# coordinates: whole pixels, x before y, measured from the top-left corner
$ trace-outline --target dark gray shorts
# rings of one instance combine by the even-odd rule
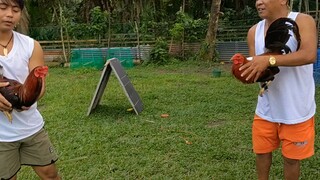
[[[54,149],[46,131],[42,128],[40,131],[29,137],[15,142],[0,142],[0,179],[8,179],[15,175],[20,169],[21,165],[40,166],[44,166],[49,165],[55,162],[58,158],[58,157]]]

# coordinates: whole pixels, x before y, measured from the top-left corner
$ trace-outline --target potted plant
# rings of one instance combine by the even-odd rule
[[[212,76],[215,77],[220,77],[222,72],[222,70],[220,68],[214,67],[212,71]]]
[[[219,54],[216,49],[214,52],[214,54],[212,74],[213,77],[217,77],[216,78],[221,76],[223,69],[222,71],[221,66],[225,63],[219,60]]]

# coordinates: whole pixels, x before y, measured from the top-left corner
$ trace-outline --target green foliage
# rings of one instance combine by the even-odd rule
[[[211,47],[210,47],[208,43],[204,42],[202,42],[201,45],[199,52],[195,54],[194,55],[192,58],[193,59],[200,62],[204,62],[215,63],[219,61],[219,55],[218,51],[214,48],[213,47],[214,52],[213,57],[208,57],[209,52],[210,48],[213,48]]]
[[[83,39],[104,37],[108,29],[108,21],[109,13],[106,11],[102,11],[101,7],[97,6],[90,10],[90,18],[89,23],[77,22],[78,19],[76,10],[77,11],[79,7],[79,3],[74,3],[68,2],[70,3],[66,3],[60,10],[56,9],[51,22],[47,26],[43,27],[30,27],[30,36],[38,40],[53,40],[60,39],[60,27],[62,26],[63,28],[68,30],[68,32],[72,39]],[[32,8],[32,13],[36,15],[39,19],[41,16],[41,14],[37,14],[37,6]],[[60,13],[62,14],[62,21],[60,18]],[[44,12],[48,13],[51,11],[46,11]],[[35,20],[38,18],[34,18]]]
[[[254,8],[248,6],[244,6],[246,7],[240,12],[240,17],[241,19],[245,19],[246,21],[245,20],[245,25],[252,25],[256,23],[260,20],[260,18],[257,13],[257,10]],[[240,23],[239,25],[241,25]]]
[[[208,20],[206,19],[194,19],[190,25],[186,30],[187,34],[186,33],[187,37],[186,39],[188,43],[189,42],[200,41],[204,39],[208,28]]]
[[[32,29],[36,27],[48,26],[49,23],[52,22],[52,10],[48,8],[45,11],[41,5],[43,3],[40,3],[34,0],[30,0],[26,2],[26,7],[30,15],[29,24],[32,33]]]
[[[29,29],[30,31],[29,35],[34,38],[40,41],[41,40],[53,40],[60,39],[60,29],[56,26],[48,26],[44,27],[34,27]]]
[[[184,34],[184,28],[185,30],[184,25],[183,23],[175,23],[172,29],[170,29],[170,33],[173,38],[179,40],[181,40],[182,39]]]
[[[169,33],[169,30],[173,23],[172,17],[171,19],[172,14],[170,14],[163,9],[154,9],[153,3],[149,4],[148,3],[144,5],[145,9],[141,12],[140,18],[139,29],[141,34],[147,35],[155,37],[167,37]],[[121,31],[124,32],[126,31]]]
[[[159,22],[154,21],[150,22],[150,28],[152,28],[151,32],[153,32],[154,36],[157,37],[167,37],[168,33],[169,35],[169,30],[171,26],[170,22],[164,21]]]
[[[90,12],[90,23],[70,23],[70,27],[69,32],[70,36],[74,39],[86,39],[94,37],[94,38],[105,37],[103,36],[107,33],[108,27],[108,19],[109,13],[108,15],[107,11],[102,11],[100,7],[94,7]]]
[[[146,10],[142,12],[140,20],[140,27],[139,29],[142,34],[149,34],[153,33],[155,29],[152,28],[154,19],[154,14],[151,8],[147,8]]]
[[[91,34],[92,34],[97,37],[97,35],[99,35],[101,36],[105,34],[108,26],[107,25],[108,19],[108,15],[107,11],[102,11],[100,7],[94,7],[90,12],[90,26],[89,24]]]
[[[205,35],[207,28],[208,25],[207,20],[199,19],[195,20],[190,16],[186,13],[182,12],[181,9],[176,13],[176,21],[171,30],[170,28],[170,35],[176,40],[188,42],[199,41],[205,37],[204,35]]]
[[[111,25],[110,29],[113,34],[117,34],[134,33],[135,27],[134,21],[137,21],[136,12],[137,8],[129,8],[125,6],[130,1],[115,1],[114,3],[102,5],[97,1],[90,1],[90,2],[81,0],[57,1],[32,0],[28,2],[28,7],[31,19],[30,24],[30,35],[38,40],[56,40],[60,39],[60,26],[69,31],[68,32],[71,39],[80,39],[107,38],[108,26],[108,18],[111,18]],[[178,41],[191,42],[200,42],[204,39],[208,26],[208,14],[210,11],[210,1],[201,1],[199,0],[187,1],[184,11],[182,11],[182,5],[180,1],[166,0],[167,1],[148,2],[144,3],[140,12],[139,23],[139,31],[143,40],[143,36],[154,37],[165,37],[165,39],[169,39],[173,38]],[[236,26],[241,27],[254,24],[258,18],[254,5],[246,6],[238,10],[234,10],[235,3],[227,1],[222,8],[224,15],[220,18],[219,30],[224,30],[229,27]],[[58,4],[62,6],[63,16],[62,22],[60,22],[60,11]],[[230,39],[234,39],[238,36],[235,29],[235,36]],[[107,12],[109,4],[110,12]]]
[[[256,23],[260,19],[257,13],[256,9],[248,6],[244,6],[246,7],[239,12],[235,10],[232,8],[223,8],[223,14],[224,15],[220,16],[220,21],[221,19],[220,25],[229,26],[245,26],[249,25],[251,26]]]
[[[162,65],[167,63],[169,59],[168,49],[168,45],[167,41],[166,41],[162,38],[158,38],[156,41],[156,42],[150,53],[150,58],[148,62],[147,61],[148,65],[150,63],[160,65]]]
[[[80,23],[76,24],[74,23],[70,25],[69,34],[72,38],[73,39],[87,39],[92,37],[92,34],[90,33],[90,29],[86,23]]]
[[[30,36],[38,40],[56,40],[61,39],[60,30],[62,26],[64,30],[67,29],[69,30],[71,25],[76,23],[76,20],[79,16],[77,11],[81,3],[81,0],[57,1],[33,0],[31,1],[27,1],[26,3],[30,16]]]

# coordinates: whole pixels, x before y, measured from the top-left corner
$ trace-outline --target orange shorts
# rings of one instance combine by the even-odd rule
[[[252,127],[252,133],[253,149],[254,153],[259,154],[267,153],[271,152],[279,147],[281,142],[282,155],[288,158],[301,160],[310,157],[314,154],[314,146],[315,132],[314,117],[302,123],[290,125],[284,124],[274,123],[267,121],[256,115],[255,115]]]

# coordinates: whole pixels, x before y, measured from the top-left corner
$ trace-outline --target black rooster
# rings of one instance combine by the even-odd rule
[[[300,47],[301,37],[300,38],[299,28],[295,21],[290,18],[278,18],[280,19],[275,20],[269,27],[266,33],[265,42],[265,47],[268,51],[263,55],[268,54],[273,55],[280,54],[287,54],[292,52],[292,51],[286,44],[291,37],[290,30],[294,35],[297,41],[297,51]],[[270,71],[269,75],[263,76],[265,77],[260,77],[258,82],[262,82],[261,87],[260,95],[266,90],[268,89],[268,85],[274,80],[274,76],[280,72],[280,69],[277,67],[268,67],[265,71]]]

